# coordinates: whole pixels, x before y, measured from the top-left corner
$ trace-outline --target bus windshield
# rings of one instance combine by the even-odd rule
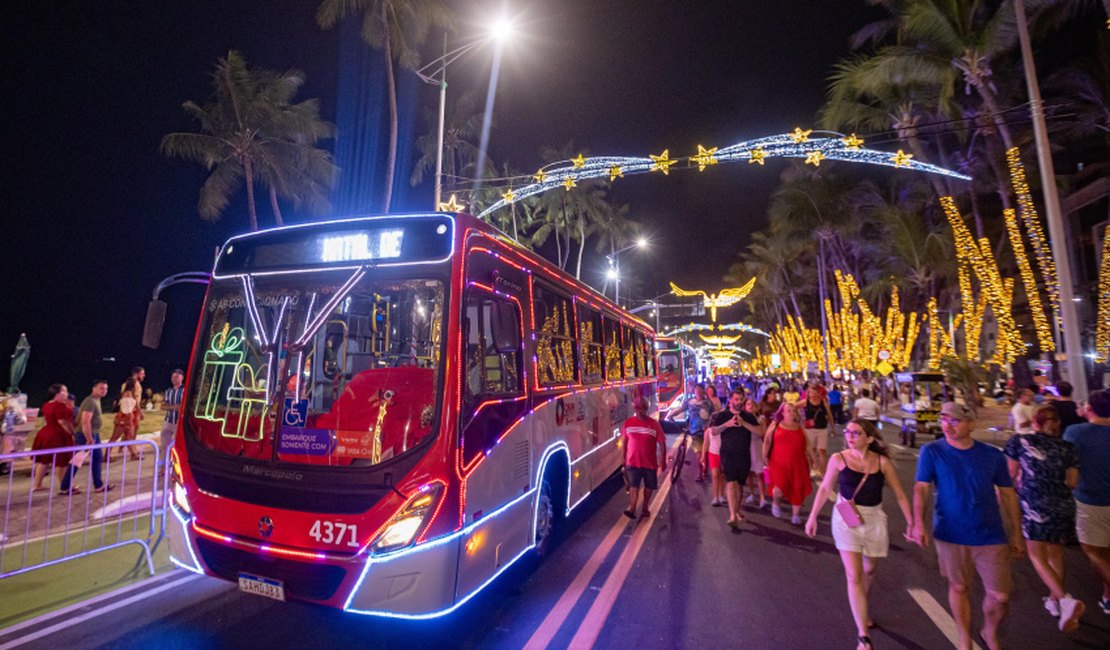
[[[185,430],[206,449],[230,455],[275,463],[371,467],[404,453],[431,435],[436,419],[444,318],[444,290],[442,281],[426,279],[387,280],[344,271],[224,279],[212,283],[202,320],[185,416]]]

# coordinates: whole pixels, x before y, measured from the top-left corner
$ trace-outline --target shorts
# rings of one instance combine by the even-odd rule
[[[761,473],[764,468],[764,464],[762,450],[762,446],[763,440],[753,434],[750,450],[750,454],[751,458],[750,462],[751,466],[751,472],[756,473]]]
[[[649,468],[633,467],[629,466],[624,469],[627,477],[630,489],[638,489],[642,486],[649,490],[654,490],[658,489],[657,473],[655,468]]]
[[[887,517],[881,506],[864,506],[856,504],[864,523],[856,528],[847,527],[838,510],[834,507],[831,522],[832,533],[837,550],[860,553],[866,558],[886,558],[889,550],[889,541]]]
[[[1099,506],[1089,505],[1076,500],[1076,531],[1079,542],[1088,546],[1103,548],[1110,547],[1110,506]]]
[[[936,545],[938,560],[942,574],[950,583],[970,587],[972,579],[972,570],[973,566],[983,583],[985,589],[992,592],[1003,594],[1011,593],[1013,585],[1011,566],[1010,550],[1007,544],[972,546],[949,543],[939,540],[934,540]]]
[[[805,431],[806,437],[809,444],[813,449],[819,449],[828,450],[828,432],[827,428],[823,429],[812,429],[806,428]]]
[[[721,455],[710,452],[707,453],[708,461],[708,467],[711,469],[720,469],[721,465],[720,456]]]
[[[161,429],[160,434],[160,443],[163,456],[168,453],[168,449],[172,446],[177,428],[177,423],[165,423]]]

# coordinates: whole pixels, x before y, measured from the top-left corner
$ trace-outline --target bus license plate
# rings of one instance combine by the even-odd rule
[[[239,573],[239,585],[240,591],[261,596],[285,602],[283,582],[267,578],[244,573]]]

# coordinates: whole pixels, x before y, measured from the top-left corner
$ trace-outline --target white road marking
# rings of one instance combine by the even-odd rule
[[[19,647],[57,632],[146,599],[164,591],[178,587],[201,577],[199,574],[189,573],[182,578],[160,586],[154,589],[142,592],[120,601],[112,603],[82,615],[71,618],[33,633],[7,643],[0,645],[0,650],[6,650]],[[91,601],[85,601],[79,605],[87,605]]]
[[[959,648],[959,636],[955,621],[944,607],[930,594],[922,589],[911,588],[906,590],[933,622],[953,645],[955,647]],[[973,641],[972,646],[973,650],[982,650],[980,646]]]
[[[190,575],[187,571],[176,568],[163,574],[152,576],[142,580],[90,598],[60,609],[51,611],[36,617],[5,628],[0,628],[0,637],[8,636],[22,629],[35,626],[54,618],[63,617],[74,611],[117,597],[135,590],[145,588],[151,583],[167,580],[168,575],[170,581],[175,581],[183,575]]]

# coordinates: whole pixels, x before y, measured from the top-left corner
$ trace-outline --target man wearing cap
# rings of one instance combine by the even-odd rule
[[[1024,541],[1021,534],[1019,504],[1002,451],[971,438],[974,423],[971,411],[965,405],[949,402],[942,406],[940,419],[944,437],[921,448],[914,491],[914,541],[923,547],[928,545],[929,535],[924,524],[925,513],[934,485],[936,489],[933,532],[942,575],[948,580],[948,601],[959,635],[959,649],[972,648],[969,590],[973,568],[983,582],[985,593],[983,605],[984,623],[981,638],[991,650],[999,648],[998,628],[1006,613],[1012,587],[1011,556],[1024,554]],[[999,501],[1009,523],[1009,537],[1003,524]]]
[[[166,390],[164,394],[161,409],[166,412],[164,423],[161,430],[160,439],[163,454],[167,453],[173,442],[177,427],[183,392],[183,370],[175,369],[171,374],[171,387]]]
[[[648,507],[652,491],[658,488],[657,471],[665,470],[666,439],[660,423],[648,415],[649,401],[641,395],[633,400],[634,415],[623,422],[621,429],[622,444],[625,450],[625,472],[628,480],[630,499],[629,509],[624,512],[625,516],[634,519],[636,515],[637,504],[642,491],[642,504],[641,517],[646,517],[650,515]]]
[[[1110,390],[1105,389],[1091,392],[1085,411],[1079,413],[1087,418],[1087,423],[1071,425],[1064,433],[1064,439],[1073,444],[1079,457],[1080,469],[1079,481],[1074,493],[1077,508],[1076,519],[1076,531],[1081,547],[1098,574],[1102,582],[1102,596],[1099,604],[1104,614],[1110,615]]]

